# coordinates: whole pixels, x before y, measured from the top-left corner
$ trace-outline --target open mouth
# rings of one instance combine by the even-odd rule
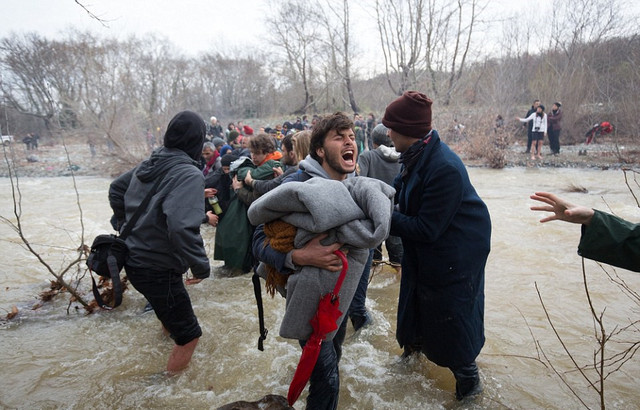
[[[345,151],[342,155],[343,160],[347,163],[352,164],[354,161],[354,151],[350,151],[352,150],[348,151]]]

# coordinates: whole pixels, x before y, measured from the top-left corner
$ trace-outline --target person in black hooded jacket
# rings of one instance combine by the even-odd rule
[[[196,284],[210,275],[210,266],[199,230],[205,213],[204,206],[204,177],[198,166],[205,137],[205,124],[199,115],[190,111],[182,111],[174,116],[168,125],[164,138],[164,146],[155,150],[148,159],[116,179],[110,184],[109,199],[117,229],[121,231],[158,179],[162,180],[150,202],[126,240],[129,252],[125,265],[127,275],[131,283],[149,302],[165,330],[176,343],[168,361],[167,370],[170,374],[186,369],[202,333],[181,276],[190,268],[193,278],[186,279],[185,284]]]

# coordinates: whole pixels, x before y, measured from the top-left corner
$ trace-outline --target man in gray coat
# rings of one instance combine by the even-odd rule
[[[181,276],[189,269],[194,277],[186,280],[185,284],[196,284],[210,275],[210,265],[199,230],[204,216],[204,177],[198,166],[205,136],[205,124],[198,114],[188,111],[184,111],[177,114],[170,122],[164,137],[164,146],[154,151],[149,159],[114,180],[109,188],[109,200],[120,232],[159,179],[163,180],[126,240],[129,252],[125,265],[127,275],[131,283],[150,303],[163,328],[176,343],[168,360],[167,369],[168,373],[176,373],[187,367],[202,333]]]
[[[278,218],[282,209],[275,212],[274,208],[287,207],[299,208],[297,198],[310,198],[304,204],[305,213],[296,212],[304,216],[295,222],[296,213],[287,221],[298,228],[298,235],[304,225],[313,224],[307,227],[307,232],[325,232],[326,227],[338,228],[335,236],[330,233],[313,234],[313,239],[301,241],[301,245],[286,253],[280,252],[269,246],[262,226],[257,227],[253,241],[253,252],[257,259],[273,267],[281,274],[290,275],[287,285],[287,311],[280,330],[281,336],[298,339],[303,346],[309,334],[309,307],[317,309],[319,297],[326,293],[325,289],[311,291],[308,285],[312,282],[326,285],[325,278],[332,289],[343,262],[333,252],[347,243],[355,244],[348,250],[349,270],[340,292],[340,306],[348,306],[354,293],[370,248],[387,236],[392,206],[391,201],[394,190],[377,181],[368,179],[359,185],[353,177],[356,166],[357,150],[353,123],[345,114],[337,113],[321,119],[313,128],[308,156],[299,164],[299,170],[284,180],[282,185],[256,200],[249,209],[249,218],[255,225],[271,219],[267,213],[272,211]],[[339,390],[339,363],[346,331],[346,322],[343,315],[338,321],[338,330],[327,335],[327,339],[322,342],[318,359],[312,372],[306,406],[311,409],[337,409]],[[368,210],[380,213],[387,212],[387,217],[369,218],[359,206],[345,206],[358,197],[378,197],[385,196]],[[364,233],[363,226],[375,227],[375,232]],[[324,194],[312,193],[319,188]],[[288,184],[297,181],[305,184]],[[368,183],[378,183],[375,188]],[[359,222],[368,221],[364,226]]]

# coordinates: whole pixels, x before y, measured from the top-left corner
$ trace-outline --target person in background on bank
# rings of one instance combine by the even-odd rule
[[[535,160],[537,155],[537,159],[542,159],[542,149],[544,138],[547,134],[547,116],[544,112],[545,108],[543,105],[539,104],[536,109],[536,111],[525,118],[516,117],[520,122],[532,124],[532,137],[531,160]]]
[[[578,247],[578,254],[586,258],[640,273],[640,224],[635,224],[613,215],[590,208],[573,204],[551,193],[543,192],[537,192],[529,197],[546,205],[531,206],[532,211],[550,212],[554,213],[540,220],[543,223],[555,220],[559,220],[577,224],[581,224],[581,235]]]
[[[458,400],[476,395],[482,391],[476,359],[484,344],[484,290],[485,266],[490,250],[491,223],[488,209],[473,187],[463,162],[439,137],[437,131],[431,128],[432,102],[425,94],[415,91],[408,91],[388,105],[382,119],[396,150],[401,153],[402,170],[393,183],[396,190],[396,209],[393,213],[390,234],[401,237],[404,250],[397,320],[397,339],[406,356],[420,352],[436,364],[450,369],[456,380],[456,396]]]
[[[531,151],[532,143],[533,139],[532,130],[533,125],[530,121],[526,123],[523,123],[523,127],[527,128],[527,144],[526,149],[524,153],[528,155]],[[532,114],[536,112],[537,108],[540,104],[540,100],[534,100],[532,105],[525,115],[525,118],[527,118]]]
[[[548,116],[548,134],[550,150],[552,155],[558,155],[560,152],[560,145],[559,138],[561,131],[562,127],[561,123],[563,114],[561,108],[562,104],[560,102],[556,102],[552,105],[552,109]]]
[[[168,125],[164,138],[164,146],[154,151],[149,159],[114,180],[109,188],[109,200],[117,227],[121,231],[158,179],[162,180],[146,209],[141,215],[135,227],[125,241],[129,250],[125,266],[126,273],[132,285],[147,299],[164,329],[176,343],[167,363],[167,370],[171,375],[187,368],[202,333],[184,285],[193,285],[210,276],[210,265],[200,233],[200,225],[203,221],[204,212],[204,177],[198,166],[205,138],[206,124],[199,115],[190,111],[182,111],[174,116]],[[189,269],[194,277],[183,280],[182,275]]]

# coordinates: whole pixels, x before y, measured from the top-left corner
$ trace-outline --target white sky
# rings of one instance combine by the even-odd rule
[[[84,31],[89,31],[121,39],[133,34],[140,35],[150,32],[158,33],[166,38],[188,55],[194,55],[203,51],[214,51],[231,46],[257,46],[259,40],[264,37],[264,19],[266,4],[265,0],[78,0],[94,14],[107,22],[107,27],[89,16],[86,11],[73,0],[0,0],[0,37],[5,37],[12,32],[18,33],[37,32],[51,39],[60,38],[61,33],[71,27]]]
[[[91,12],[107,22],[105,27],[91,17],[73,0],[0,0],[0,37],[5,37],[11,33],[37,32],[51,39],[58,37],[71,26],[82,31],[86,30],[121,39],[131,34],[158,33],[165,37],[185,53],[192,56],[204,51],[223,51],[231,47],[258,47],[267,34],[264,22],[269,13],[267,0],[78,0]],[[523,12],[529,8],[531,0],[490,0],[490,6],[500,11],[507,9],[515,11],[522,7]],[[352,17],[355,29],[375,29],[375,15],[360,12]],[[358,40],[363,41],[372,36],[370,31],[367,35],[359,36]],[[365,0],[361,4],[370,4],[373,12],[374,0]],[[537,0],[549,4],[552,0]],[[374,30],[373,40],[377,40]]]

